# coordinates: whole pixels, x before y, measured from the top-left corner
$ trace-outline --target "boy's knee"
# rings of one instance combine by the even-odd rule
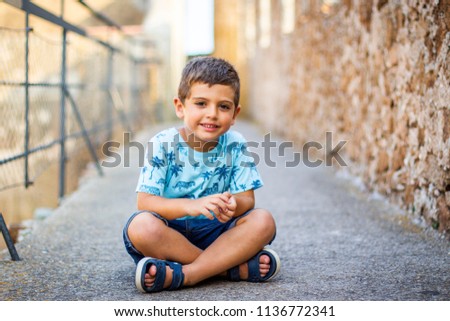
[[[259,220],[260,220],[265,223],[269,224],[274,223],[274,220],[272,215],[268,210],[259,208],[254,210],[255,214],[258,215]]]
[[[259,213],[262,223],[266,229],[270,229],[271,231],[275,232],[276,227],[275,225],[275,221],[272,214],[268,211],[264,209],[261,209],[261,212]]]
[[[274,234],[276,229],[275,221],[271,213],[268,211],[264,209],[255,209],[248,215],[252,215],[253,227],[262,233]]]
[[[129,237],[131,241],[135,246],[142,242],[146,243],[157,242],[161,239],[165,225],[161,220],[155,217],[150,213],[144,212],[137,215],[130,223],[127,232]]]

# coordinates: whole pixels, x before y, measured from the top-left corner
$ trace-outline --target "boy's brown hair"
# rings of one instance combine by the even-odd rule
[[[184,68],[178,90],[178,97],[184,105],[185,100],[190,94],[190,88],[195,83],[203,83],[212,86],[217,84],[230,86],[235,91],[234,99],[234,103],[236,107],[238,106],[240,97],[240,82],[238,74],[234,67],[228,62],[221,58],[209,57],[200,57],[190,60]]]

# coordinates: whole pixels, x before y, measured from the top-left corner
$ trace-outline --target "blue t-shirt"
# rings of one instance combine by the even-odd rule
[[[226,192],[234,194],[261,187],[263,183],[255,165],[252,153],[248,151],[246,141],[240,133],[233,131],[229,131],[222,135],[214,149],[207,152],[198,152],[188,146],[176,128],[170,128],[160,132],[151,139],[148,144],[145,164],[141,171],[136,191],[147,193],[168,198],[191,198],[195,199],[209,195]],[[187,216],[182,218],[205,218],[201,215],[196,217]]]

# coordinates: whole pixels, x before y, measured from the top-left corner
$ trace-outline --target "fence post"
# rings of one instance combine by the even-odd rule
[[[4,239],[10,254],[13,261],[18,261],[21,259],[20,258],[16,250],[13,242],[8,229],[4,220],[2,213],[0,213],[0,228]]]
[[[89,152],[94,161],[100,176],[103,176],[103,172],[94,147],[89,137],[89,135],[84,124],[82,117],[74,100],[70,93],[66,87],[65,92],[74,113],[79,126],[82,132],[82,134]]]
[[[136,69],[136,63],[134,59],[131,59],[130,66],[131,66],[130,71],[131,71],[130,84],[130,109],[132,117],[132,121],[134,124],[137,120],[138,118],[138,112],[137,114],[138,107],[136,101],[136,89],[135,91],[136,86],[137,78],[136,80],[137,74]]]
[[[24,163],[24,185],[26,189],[30,184],[29,177],[29,170],[28,172],[29,166],[29,35],[30,31],[29,22],[29,14],[30,13],[26,12],[25,19],[26,29],[25,34],[26,32],[25,47],[25,124],[24,147],[24,152],[25,156]]]
[[[113,103],[110,94],[113,83],[114,54],[114,50],[111,48],[109,48],[107,65],[106,94],[107,94],[106,115],[108,129],[107,136],[107,141],[110,141],[113,137],[114,118],[113,115]]]
[[[66,107],[65,109],[66,101],[66,95],[65,91],[66,87],[66,45],[67,31],[64,27],[62,37],[62,51],[61,74],[61,87],[60,110],[60,147],[59,186],[59,202],[63,199],[65,192],[65,164],[66,160],[65,143],[65,133]]]

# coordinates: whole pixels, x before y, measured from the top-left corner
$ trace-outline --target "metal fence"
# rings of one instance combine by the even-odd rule
[[[6,0],[0,6],[13,6],[23,14],[24,28],[12,28],[0,25],[0,191],[20,185],[27,187],[52,164],[59,162],[59,197],[63,198],[65,191],[65,164],[71,153],[76,152],[82,144],[86,147],[100,174],[102,170],[98,162],[97,151],[100,144],[112,138],[114,130],[119,126],[124,131],[132,131],[141,115],[148,107],[148,72],[149,60],[146,56],[146,44],[121,32],[119,26],[81,1],[77,2],[88,9],[92,15],[109,25],[109,41],[99,39],[89,35],[85,30],[67,22],[64,18],[46,10],[27,0]],[[48,32],[47,27],[41,30],[30,23],[30,16],[37,16],[57,32]]]

